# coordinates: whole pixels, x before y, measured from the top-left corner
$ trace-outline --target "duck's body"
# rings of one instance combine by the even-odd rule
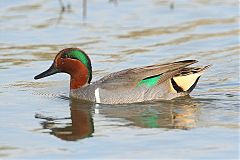
[[[198,61],[194,60],[188,60],[164,64],[160,64],[149,66],[128,69],[113,73],[106,76],[95,82],[90,83],[92,76],[91,63],[89,58],[82,50],[75,48],[70,48],[60,51],[56,57],[52,66],[46,71],[35,77],[36,80],[59,72],[64,72],[71,75],[70,88],[70,97],[78,99],[85,100],[97,103],[111,104],[134,103],[160,99],[167,100],[186,95],[192,91],[196,85],[200,76],[209,66],[201,67],[186,67]]]

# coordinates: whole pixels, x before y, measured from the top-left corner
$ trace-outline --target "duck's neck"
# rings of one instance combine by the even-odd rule
[[[82,87],[88,84],[87,80],[88,78],[87,77],[89,76],[84,76],[81,75],[77,76],[71,76],[70,85],[70,89],[72,90],[73,89],[77,89]]]
[[[83,86],[88,84],[89,75],[88,70],[84,65],[81,64],[83,63],[78,63],[78,65],[74,67],[71,73],[70,72],[71,77],[70,84],[70,89],[77,89],[81,87],[83,87]]]

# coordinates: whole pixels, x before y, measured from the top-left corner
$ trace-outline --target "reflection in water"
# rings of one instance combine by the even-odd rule
[[[69,2],[66,6],[65,6],[62,0],[59,0],[59,3],[61,7],[61,11],[63,12],[67,9],[69,12],[71,10],[71,6]]]
[[[87,0],[82,0],[82,17],[84,21],[87,17]]]
[[[59,0],[60,8],[61,6],[61,11],[59,15],[59,17],[57,23],[57,24],[61,21],[62,17],[62,14],[67,10],[69,13],[71,10],[71,4],[69,3],[65,6],[62,0]],[[86,20],[87,16],[87,0],[82,0],[82,19],[83,21]],[[109,0],[109,3],[113,3],[116,7],[118,4],[118,0]]]
[[[41,123],[43,129],[49,129],[51,130],[50,134],[55,136],[63,140],[69,141],[73,141],[84,138],[91,137],[94,130],[92,115],[91,111],[92,105],[90,104],[83,104],[72,101],[70,103],[71,118],[71,122],[67,123],[66,124],[66,119],[69,119],[67,118],[55,118],[57,119],[46,117],[38,117],[36,118],[41,118],[47,120]],[[63,124],[61,120],[65,122]]]
[[[197,103],[193,102],[188,96],[183,99],[178,99],[171,101],[165,101],[149,104],[128,105],[128,106],[112,107],[100,110],[100,113],[106,115],[107,117],[118,118],[123,118],[128,120],[132,122],[132,125],[137,126],[143,128],[157,128],[180,129],[190,129],[196,127],[199,114],[199,110],[197,107]]]
[[[62,0],[59,0],[59,5],[60,3],[61,10],[59,14],[59,16],[57,20],[57,24],[61,23],[60,22],[63,18],[63,14],[65,11],[70,12],[71,12],[71,4],[69,3],[65,6]],[[83,21],[86,20],[87,16],[87,0],[82,0],[82,19]]]
[[[65,11],[66,11],[70,12],[71,10],[71,4],[69,3],[66,5],[64,5],[63,0],[58,0],[61,8],[61,10],[59,14],[59,17],[57,21],[57,23],[58,25],[61,20],[62,20],[62,16]],[[82,20],[85,21],[87,17],[87,0],[82,0]],[[109,3],[113,3],[116,7],[118,4],[118,0],[109,0]]]
[[[109,0],[109,3],[113,3],[116,7],[118,4],[118,0]]]
[[[179,99],[171,102],[167,101],[166,102],[134,104],[130,105],[120,105],[112,106],[104,105],[98,106],[99,112],[94,114],[101,114],[108,118],[122,118],[130,121],[132,125],[143,128],[157,128],[180,129],[190,129],[196,127],[199,112],[197,108],[197,104],[190,99],[185,97],[185,99]],[[63,140],[69,141],[73,141],[84,138],[91,137],[94,132],[94,125],[92,116],[94,105],[89,103],[83,103],[75,101],[71,101],[70,104],[71,118],[57,118],[45,117],[37,115],[34,117],[44,119],[45,121],[41,123],[43,129],[49,129],[51,130],[50,134],[55,136]],[[71,122],[66,122],[66,119],[71,119]]]
[[[69,12],[71,11],[71,4],[69,3],[65,6],[62,0],[59,0],[59,5],[60,3],[61,10],[58,17],[56,25],[57,24],[59,24],[63,17],[62,17],[64,12],[66,11]]]

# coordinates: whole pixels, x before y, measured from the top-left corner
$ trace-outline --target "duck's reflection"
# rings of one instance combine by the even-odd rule
[[[130,121],[132,125],[137,126],[143,128],[157,128],[180,129],[190,129],[196,127],[199,115],[198,103],[192,101],[190,97],[186,97],[183,99],[178,99],[170,101],[157,102],[150,104],[139,104],[116,107],[102,108],[99,112],[107,117],[116,118],[122,118],[126,119]]]
[[[91,137],[93,132],[94,132],[94,127],[93,122],[91,108],[92,110],[92,105],[90,104],[82,104],[72,101],[70,103],[70,113],[71,117],[69,118],[41,118],[47,120],[41,123],[44,129],[49,129],[52,131],[49,133],[55,136],[64,140],[70,141],[74,141],[80,139]],[[71,119],[71,121],[66,123],[66,119]]]
[[[71,121],[66,122],[66,118],[59,119],[45,118],[44,117],[45,121],[41,123],[44,129],[50,129],[50,134],[67,141],[73,141],[84,138],[91,137],[94,131],[93,114],[99,114],[104,115],[104,121],[110,121],[114,118],[121,118],[127,120],[132,125],[143,128],[148,128],[185,129],[190,129],[196,127],[199,113],[199,110],[197,106],[198,103],[193,101],[189,98],[186,98],[181,100],[182,99],[171,101],[157,102],[149,104],[149,103],[125,105],[120,105],[114,106],[104,105],[98,106],[98,110],[96,113],[96,107],[92,104],[83,103],[75,101],[70,101],[70,112],[71,117],[69,118]],[[95,121],[99,120],[96,117]],[[129,126],[129,123],[125,124]]]

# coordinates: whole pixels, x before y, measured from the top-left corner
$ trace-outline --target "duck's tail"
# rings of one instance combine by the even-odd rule
[[[178,92],[186,92],[190,93],[195,87],[200,77],[206,69],[207,69],[212,65],[206,65],[208,66],[200,67],[186,67],[181,70],[181,71],[172,78],[171,77],[171,82],[174,89]]]

